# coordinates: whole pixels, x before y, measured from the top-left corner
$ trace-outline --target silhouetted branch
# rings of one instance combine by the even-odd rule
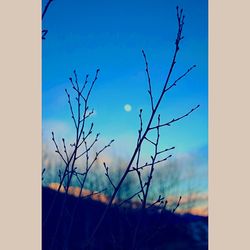
[[[148,167],[152,166],[152,162],[150,163],[146,163],[143,165],[137,168],[133,167],[133,168],[129,170],[129,172],[133,172],[137,170],[141,170],[147,167]],[[172,155],[168,155],[168,156],[160,160],[155,161],[154,164],[155,165],[156,165],[165,161],[172,157]]]
[[[108,143],[110,144],[108,144],[101,149],[100,151],[96,152],[95,157],[91,163],[89,167],[90,168],[91,168],[98,158],[99,155],[107,148],[111,146],[111,144],[115,141],[113,140],[112,140]]]
[[[145,136],[145,140],[149,142],[155,146],[155,143],[151,140],[146,137]]]
[[[128,198],[124,200],[119,204],[118,205],[118,206],[122,206],[125,202],[126,203],[132,199],[136,196],[140,194],[142,192],[143,188],[137,192]],[[146,185],[144,183],[144,186],[143,187]]]
[[[76,94],[76,106],[73,106],[70,95],[67,89],[65,89],[68,98],[68,102],[70,110],[71,116],[73,120],[75,128],[75,139],[74,143],[69,144],[73,149],[71,153],[69,154],[64,138],[62,139],[64,151],[66,158],[61,153],[54,137],[54,132],[52,132],[52,139],[56,147],[56,151],[60,156],[65,164],[65,167],[63,173],[59,172],[59,177],[60,183],[57,191],[59,192],[62,186],[63,186],[65,190],[65,194],[64,199],[59,211],[58,210],[59,218],[58,222],[55,228],[54,235],[51,242],[51,247],[52,249],[55,242],[56,236],[58,232],[60,223],[62,221],[65,208],[66,201],[69,189],[72,182],[72,177],[76,178],[80,185],[80,189],[79,196],[82,196],[82,192],[89,172],[101,153],[106,149],[111,146],[114,140],[112,140],[100,150],[96,152],[94,158],[90,159],[89,153],[97,142],[99,137],[99,132],[93,141],[89,144],[87,141],[88,137],[92,134],[94,124],[92,122],[89,129],[86,132],[86,120],[93,114],[94,110],[89,111],[88,101],[94,85],[98,77],[99,69],[97,69],[94,79],[91,84],[89,89],[84,96],[83,90],[86,90],[86,86],[88,81],[88,75],[86,76],[85,81],[82,87],[80,87],[76,71],[73,72],[74,76],[74,80],[70,77],[69,79],[73,89]],[[78,171],[76,166],[78,159],[83,156],[85,156],[85,168],[84,172]],[[45,225],[54,205],[57,195],[52,202],[48,214],[45,219],[43,225]],[[74,216],[72,215],[70,225],[72,225]],[[71,214],[74,215],[75,211],[74,209]],[[84,149],[82,149],[81,145],[84,145]],[[83,100],[83,104],[82,106],[81,100]]]
[[[140,183],[141,191],[144,198],[145,195],[144,188],[145,184],[143,184],[142,177],[140,171],[140,166],[139,168],[140,161],[141,145],[138,150],[137,158],[136,163],[136,168],[133,169],[136,171],[139,181],[139,185]],[[138,136],[137,145],[138,145],[141,139],[143,126],[142,113],[142,111],[144,110],[140,109],[139,117],[140,121],[140,127],[138,131]],[[139,197],[139,192],[138,195]]]
[[[89,75],[87,74],[85,78],[85,81],[80,92],[82,96],[82,94],[88,82],[88,79]]]
[[[77,124],[73,109],[71,101],[70,95],[67,90],[68,89],[65,89],[66,95],[67,93],[69,108],[70,106],[71,118],[72,118],[74,122],[75,128],[77,128]]]
[[[146,71],[148,79],[149,91],[150,98],[151,102],[151,114],[149,119],[146,124],[144,132],[142,132],[142,127],[140,124],[139,134],[136,147],[126,168],[120,180],[115,188],[113,193],[105,210],[95,228],[87,244],[87,246],[92,242],[95,235],[103,221],[108,211],[112,205],[117,193],[121,186],[127,176],[131,171],[132,166],[135,160],[137,166],[139,165],[139,161],[142,143],[146,140],[155,146],[155,154],[151,158],[151,166],[150,173],[148,177],[148,181],[146,183],[146,188],[144,196],[142,199],[143,201],[143,207],[145,207],[149,188],[154,170],[154,166],[157,161],[156,158],[160,151],[158,151],[159,132],[159,128],[164,126],[168,126],[173,123],[187,116],[199,107],[199,104],[189,112],[183,116],[173,120],[165,124],[160,124],[160,116],[158,116],[158,122],[157,126],[152,126],[152,122],[153,122],[156,114],[168,87],[169,81],[173,71],[176,61],[177,55],[180,49],[179,45],[182,39],[184,38],[182,34],[184,23],[185,16],[183,14],[183,10],[181,10],[177,6],[176,10],[177,14],[177,18],[178,28],[175,41],[175,49],[172,60],[166,79],[159,97],[154,105],[153,98],[151,85],[151,81],[148,68],[148,64],[145,53],[146,52],[142,51],[146,65]],[[147,136],[149,132],[154,129],[158,130],[157,131],[157,137],[156,142],[152,142]],[[182,79],[194,66],[185,73],[176,80],[174,84],[178,81]],[[139,171],[138,166],[137,168],[134,168],[140,180],[141,177]],[[141,110],[140,112],[140,120],[141,118]]]
[[[42,13],[42,22],[44,18],[46,13],[47,13],[49,7],[53,0],[48,0],[47,4],[46,4],[44,9]],[[43,40],[46,39],[46,34],[47,36],[48,30],[47,29],[43,29],[42,32],[42,38]]]
[[[148,64],[145,52],[144,51],[143,49],[142,52],[145,62],[146,68],[146,72],[148,80],[149,89],[148,92],[150,96],[151,108],[153,112],[154,109],[153,96],[152,91],[151,80],[149,72]]]
[[[53,141],[56,148],[55,152],[59,154],[61,158],[64,162],[67,166],[67,162],[64,158],[60,151],[57,143],[54,136],[54,132],[52,132],[52,141]]]
[[[180,196],[176,206],[172,211],[174,213],[178,207],[179,207],[182,196]]]
[[[177,118],[175,118],[168,122],[163,124],[158,124],[157,126],[151,127],[148,129],[151,130],[155,129],[166,126],[170,126],[171,124],[180,120],[186,117],[192,113],[193,112],[201,106],[199,105],[198,105],[194,108],[193,108],[187,113]]]
[[[105,162],[103,162],[103,165],[105,169],[105,174],[113,188],[115,189],[115,185],[114,185],[112,180],[111,179],[110,175],[109,174],[109,168],[107,167]]]
[[[53,0],[48,0],[48,1],[42,13],[42,20],[43,20],[46,13],[49,7]]]
[[[163,206],[161,210],[161,212],[162,214],[165,210],[168,202],[166,198],[163,205]]]
[[[67,162],[69,162],[69,157],[67,152],[66,143],[65,145],[65,140],[63,137],[62,140],[64,148],[64,152],[66,156]]]
[[[85,119],[86,119],[91,116],[94,112],[94,109],[92,109],[87,115],[86,113]]]
[[[106,191],[108,189],[106,188],[103,189],[99,191],[92,191],[91,194],[88,195],[83,197],[83,199],[86,199],[91,197],[102,193]]]
[[[43,168],[42,173],[42,182],[44,179],[44,174],[46,170],[47,169]]]
[[[158,127],[157,130],[157,134],[155,143],[154,148],[154,156],[151,156],[152,163],[151,164],[150,173],[148,177],[148,179],[146,183],[146,187],[145,194],[143,198],[142,208],[144,209],[146,208],[147,198],[149,190],[150,185],[153,177],[154,167],[156,160],[158,151],[158,147],[160,136],[160,132]],[[160,123],[160,115],[158,115],[158,126]]]
[[[91,145],[86,148],[85,146],[85,151],[76,157],[76,159],[78,159],[91,150],[92,148],[98,140],[98,138],[100,134],[98,133],[95,138]],[[86,140],[83,141],[86,142]]]
[[[83,144],[92,133],[94,124],[92,122],[88,132],[86,136],[85,137],[85,133],[83,130],[82,135],[82,141],[78,144],[78,148]]]
[[[158,203],[162,203],[164,199],[165,198],[160,196],[162,195],[159,195],[158,199],[149,206],[148,209],[152,208],[153,207]]]
[[[188,69],[185,73],[175,80],[173,84],[171,84],[167,89],[166,87],[165,92],[169,91],[172,87],[175,87],[177,82],[187,75],[192,69],[196,67],[196,65],[194,65]]]
[[[87,101],[90,95],[92,90],[92,89],[95,83],[98,78],[98,76],[100,69],[98,69],[97,68],[96,73],[94,80],[93,80],[90,88],[86,97],[86,99]]]
[[[164,153],[171,150],[175,149],[174,145],[173,147],[164,149],[165,150],[159,151],[158,150],[157,155]]]
[[[46,36],[48,32],[48,30],[44,29],[42,31],[42,39],[45,40],[46,38]]]

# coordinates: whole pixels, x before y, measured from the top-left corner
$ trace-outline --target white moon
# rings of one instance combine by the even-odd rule
[[[126,112],[130,112],[132,110],[132,106],[130,104],[126,104],[125,106],[124,104],[124,109]]]

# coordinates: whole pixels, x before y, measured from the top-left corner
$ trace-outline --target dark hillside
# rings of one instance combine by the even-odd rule
[[[90,199],[83,199],[79,200],[73,196],[67,196],[64,212],[60,214],[61,209],[65,200],[65,195],[59,192],[54,206],[47,221],[43,226],[42,236],[43,250],[50,249],[53,242],[53,250],[57,250],[104,249],[110,250],[115,249],[132,249],[133,245],[137,249],[171,249],[176,250],[180,249],[191,250],[198,250],[208,249],[207,241],[208,235],[208,218],[204,217],[189,215],[178,215],[167,211],[161,214],[156,211],[150,210],[142,216],[139,209],[120,208],[116,207],[111,208],[103,223],[95,237],[90,248],[83,248],[88,240],[106,205],[103,203]],[[42,211],[43,223],[47,216],[56,192],[48,188],[42,188]],[[138,229],[136,239],[134,241],[136,228]],[[75,209],[75,216],[72,216]],[[140,227],[137,226],[140,220]],[[61,222],[58,224],[59,218]]]

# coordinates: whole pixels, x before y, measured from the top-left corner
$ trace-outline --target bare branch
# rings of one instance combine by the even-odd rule
[[[78,92],[78,91],[73,81],[72,77],[69,77],[69,79],[73,89],[77,92]],[[75,72],[75,71],[74,70],[74,72]]]
[[[148,209],[152,208],[153,207],[158,203],[162,203],[164,199],[165,198],[160,196],[162,195],[159,195],[158,199],[149,206]]]
[[[153,96],[152,91],[151,80],[149,72],[148,64],[145,52],[144,51],[143,49],[142,52],[144,59],[146,67],[146,71],[148,80],[149,89],[148,91],[150,98],[151,108],[153,112],[154,109]]]
[[[42,22],[48,9],[53,0],[48,0],[47,4],[46,4],[44,9],[42,13]],[[43,29],[42,32],[42,39],[45,40],[46,38],[46,34],[47,36],[48,30],[47,29]]]
[[[145,164],[137,168],[134,167],[128,171],[131,172],[138,170],[141,170],[147,167],[153,166],[152,165],[152,163],[145,163]],[[168,156],[160,160],[158,160],[154,162],[154,166],[158,164],[167,160],[172,157],[172,155],[168,155]]]
[[[74,174],[76,177],[78,181],[78,182],[80,185],[81,187],[83,185],[82,181],[79,177],[78,175],[80,174],[76,172],[74,172]]]
[[[141,139],[142,129],[143,125],[142,116],[142,111],[144,110],[140,109],[139,117],[140,121],[140,127],[138,131],[138,135],[137,144],[139,144]],[[139,166],[140,156],[141,151],[141,147],[139,147],[137,157],[136,164],[137,168]]]
[[[82,93],[84,90],[88,82],[88,79],[89,75],[87,74],[85,78],[85,81],[80,92],[82,95]]]
[[[141,135],[141,139],[140,140],[137,144],[135,149],[125,171],[124,172],[112,195],[108,204],[100,219],[95,228],[87,244],[88,245],[93,239],[93,238],[98,230],[98,229],[102,223],[108,211],[112,205],[117,193],[129,172],[135,159],[139,152],[142,144],[147,135],[150,130],[151,125],[155,117],[155,115],[165,94],[165,89],[166,89],[175,64],[176,64],[176,59],[179,49],[179,44],[182,39],[183,39],[182,32],[184,21],[183,11],[181,9],[180,13],[178,7],[177,10],[178,29],[175,42],[175,49],[171,64],[168,72],[166,80],[161,93],[156,104],[153,109],[145,130],[145,132]],[[157,125],[160,126],[160,124]],[[153,164],[152,167],[153,169]]]
[[[97,69],[96,72],[96,74],[94,80],[93,80],[90,88],[87,95],[86,99],[87,101],[89,97],[93,87],[95,83],[98,78],[98,74],[100,70],[101,69]]]
[[[179,207],[182,196],[180,196],[178,202],[176,206],[172,211],[174,213],[178,207]]]
[[[100,194],[106,191],[108,189],[106,188],[103,189],[99,191],[93,192],[95,191],[91,192],[92,193],[88,195],[83,197],[83,199],[86,199],[92,197],[92,196]]]
[[[143,199],[141,197],[139,193],[138,195],[139,200],[140,198],[141,203],[143,203]]]
[[[44,174],[46,170],[46,168],[43,168],[42,173],[42,182],[44,179]]]
[[[140,194],[141,193],[143,189],[140,190],[125,200],[124,200],[119,204],[118,205],[118,206],[122,206],[125,202],[126,203],[132,199],[136,196]]]
[[[176,148],[174,147],[170,147],[172,148],[167,148],[161,151],[158,151],[157,154],[158,155],[166,152],[172,150]]]
[[[162,214],[165,210],[168,202],[166,198],[165,200],[161,210],[161,212]]]
[[[75,77],[75,81],[77,88],[78,93],[79,91],[79,87],[77,74],[75,69],[73,72]]]
[[[47,36],[48,30],[47,29],[43,29],[42,32],[42,39],[45,40],[46,38],[46,34]]]
[[[105,174],[107,177],[110,183],[114,189],[116,188],[111,179],[109,173],[109,168],[107,167],[105,162],[103,162],[103,166],[104,166],[106,172],[105,173]]]
[[[94,113],[94,109],[92,109],[89,113],[85,115],[85,117],[80,121],[84,121],[83,120],[88,118],[89,117]]]
[[[155,143],[151,140],[146,137],[145,136],[145,140],[149,142],[155,146]]]
[[[66,143],[65,145],[65,140],[63,137],[62,140],[64,148],[64,152],[66,156],[67,162],[69,162],[69,157],[67,152]]]
[[[103,147],[100,151],[96,152],[95,158],[94,158],[89,167],[89,170],[91,168],[98,158],[99,155],[107,148],[111,146],[111,145],[114,141],[115,140],[111,140],[108,144]]]
[[[54,132],[52,132],[52,141],[53,141],[56,148],[55,152],[59,154],[61,158],[64,162],[67,166],[67,163],[60,151],[57,143],[56,142],[54,135]]]
[[[173,84],[172,84],[167,88],[164,90],[165,92],[169,91],[172,87],[176,86],[176,83],[187,75],[192,69],[196,67],[196,65],[194,65],[188,69],[185,73],[175,80]]]
[[[146,183],[146,187],[145,194],[143,198],[142,209],[144,209],[146,208],[147,198],[149,190],[150,185],[153,177],[154,167],[156,160],[158,151],[158,147],[160,135],[159,128],[157,128],[157,133],[155,145],[154,156],[151,156],[152,161],[150,171],[150,173],[148,177],[148,181]],[[160,115],[158,115],[158,126],[160,123]]]
[[[42,20],[43,20],[46,13],[49,7],[53,0],[48,0],[48,1],[42,13]]]
[[[75,127],[77,128],[77,124],[74,113],[71,101],[70,95],[67,90],[68,89],[65,89],[66,95],[67,93],[69,108],[70,106],[71,118],[73,119]]]
[[[85,166],[86,172],[85,173],[84,180],[85,180],[87,176],[89,169],[88,171],[89,167],[89,154],[88,147],[86,139],[84,142],[86,154],[86,161]]]
[[[187,113],[177,118],[175,118],[170,121],[166,123],[157,125],[158,126],[150,127],[149,130],[157,129],[161,127],[168,126],[169,126],[173,123],[178,121],[186,117],[192,113],[193,112],[201,106],[199,105],[198,105],[194,108],[193,108]]]
[[[76,157],[76,159],[80,158],[81,157],[88,152],[89,152],[94,145],[98,140],[98,138],[100,134],[98,133],[95,138],[91,145],[86,149],[85,147],[85,151]],[[87,141],[85,140],[84,140],[85,142]]]

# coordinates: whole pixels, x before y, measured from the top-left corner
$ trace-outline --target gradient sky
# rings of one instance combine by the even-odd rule
[[[112,149],[117,155],[129,156],[136,142],[139,121],[138,116],[139,109],[143,108],[146,122],[150,109],[149,97],[147,91],[148,86],[145,70],[145,66],[141,51],[145,50],[148,59],[154,95],[158,97],[165,80],[174,50],[174,43],[177,29],[176,10],[177,5],[184,9],[186,19],[183,33],[185,38],[181,44],[181,49],[177,59],[177,63],[171,79],[173,81],[195,63],[197,66],[188,76],[178,83],[177,87],[170,91],[163,100],[160,110],[162,121],[168,121],[185,113],[198,104],[202,105],[195,113],[168,128],[162,129],[161,136],[161,143],[164,147],[177,146],[174,154],[195,153],[202,168],[207,168],[208,122],[208,15],[207,0],[153,0],[109,0],[105,1],[91,0],[54,0],[50,6],[43,23],[43,28],[50,30],[42,44],[42,99],[43,139],[46,144],[51,137],[52,129],[59,136],[71,137],[75,131],[71,130],[72,123],[64,89],[72,87],[68,79],[75,68],[82,83],[86,74],[93,78],[96,70],[100,67],[100,74],[89,103],[96,110],[93,119],[95,126],[95,132],[101,132],[103,143],[107,142],[111,139],[116,139]],[[132,108],[131,112],[125,112],[124,104],[130,104]],[[203,179],[203,185],[207,187],[207,181]]]

